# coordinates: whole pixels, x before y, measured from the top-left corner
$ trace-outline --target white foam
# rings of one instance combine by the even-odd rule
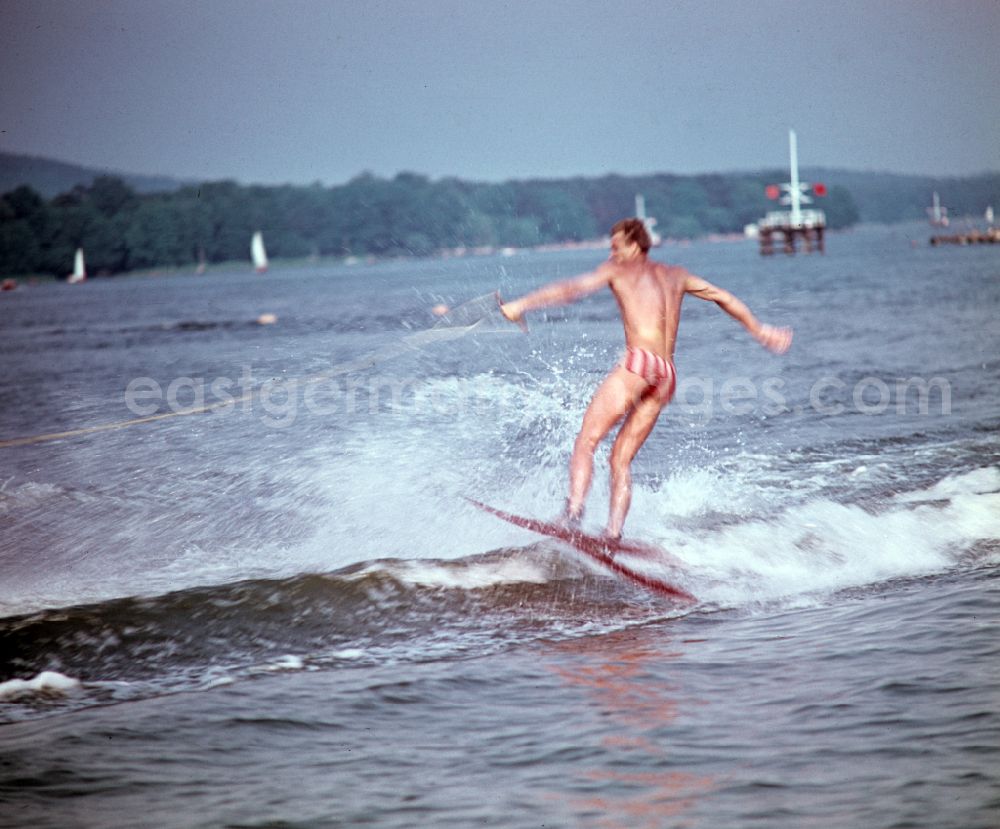
[[[15,508],[21,509],[35,507],[50,499],[66,493],[64,489],[53,484],[29,482],[7,490],[11,479],[7,479],[0,488],[0,512]]]
[[[955,565],[960,555],[978,540],[1000,538],[1000,493],[965,493],[943,504],[902,504],[874,513],[860,507],[820,499],[789,509],[770,520],[757,520],[689,538],[679,533],[668,534],[660,541],[685,561],[702,585],[692,587],[701,598],[732,604],[818,594],[900,578],[942,572]]]
[[[349,648],[333,652],[332,656],[336,658],[348,660],[348,659],[352,660],[363,659],[367,654],[362,650],[354,648]]]
[[[18,679],[12,679],[0,684],[0,699],[28,695],[60,695],[65,694],[81,686],[80,680],[52,671],[43,671],[30,680]]]
[[[392,568],[393,574],[406,584],[419,586],[454,588],[469,590],[484,588],[500,584],[521,583],[545,583],[549,578],[545,567],[523,558],[509,558],[501,561],[471,563],[465,566],[448,566],[425,561],[413,560],[400,563]]]
[[[280,671],[295,671],[302,670],[305,666],[303,659],[297,656],[291,655],[285,655],[264,666],[264,670],[277,672]]]
[[[751,465],[752,461],[748,459],[742,473],[734,473],[710,467],[680,470],[673,473],[656,487],[636,487],[633,496],[634,517],[630,513],[630,524],[636,516],[641,524],[646,519],[666,524],[678,518],[687,518],[721,510],[731,513],[745,513],[761,506],[762,496],[757,486],[751,485],[752,477]]]
[[[340,446],[336,454],[316,464],[320,470],[314,484],[332,508],[319,518],[312,553],[315,563],[328,569],[385,557],[412,559],[457,559],[504,546],[527,543],[528,535],[466,505],[461,496],[481,497],[504,487],[504,505],[532,514],[539,513],[539,501],[561,507],[568,449],[586,401],[580,400],[580,413],[567,412],[557,395],[530,389],[489,374],[467,379],[448,377],[421,382],[413,391],[413,399],[395,410],[371,419],[371,429]],[[522,453],[511,453],[522,431],[539,435],[526,471]]]
[[[1000,491],[1000,468],[992,467],[985,467],[967,473],[946,477],[927,489],[898,494],[894,500],[905,503],[915,501],[932,500],[944,500],[971,494],[981,494]]]

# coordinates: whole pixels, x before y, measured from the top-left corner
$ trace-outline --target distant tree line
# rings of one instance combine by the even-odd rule
[[[47,200],[26,184],[0,196],[0,274],[68,273],[76,247],[84,247],[89,273],[111,273],[247,259],[251,234],[261,229],[271,257],[427,255],[446,248],[519,247],[583,240],[603,236],[617,219],[634,214],[636,192],[645,195],[647,213],[658,218],[658,230],[664,237],[691,238],[706,234],[738,232],[776,205],[765,197],[765,185],[785,178],[779,173],[684,176],[664,174],[636,177],[612,175],[599,178],[473,183],[451,178],[434,181],[414,173],[401,173],[389,180],[365,173],[339,186],[243,186],[229,180],[186,186],[171,192],[140,194],[118,177],[103,176]],[[833,229],[857,222],[859,209],[844,186],[832,186],[821,204]]]
[[[927,209],[932,203],[933,193],[937,192],[952,218],[970,217],[979,219],[990,204],[1000,212],[1000,173],[990,173],[961,177],[937,177],[810,168],[802,172],[813,181],[831,180],[848,189],[857,204],[862,221],[888,223],[927,219]]]

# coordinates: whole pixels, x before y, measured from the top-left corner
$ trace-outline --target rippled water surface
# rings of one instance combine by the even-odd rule
[[[621,329],[609,294],[534,316],[527,338],[502,325],[485,296],[498,287],[506,296],[594,266],[601,251],[294,269],[30,286],[3,296],[0,323],[7,359],[0,398],[0,826],[737,826],[994,827],[1000,810],[1000,483],[998,415],[1000,262],[995,250],[913,247],[925,229],[901,227],[834,236],[826,256],[759,259],[752,244],[669,246],[656,253],[738,293],[764,320],[797,328],[791,353],[769,356],[713,305],[687,300],[678,347],[679,393],[635,463],[635,495],[626,533],[671,552],[684,566],[661,572],[698,598],[676,603],[600,571],[567,548],[473,509],[467,496],[519,513],[549,517],[563,504],[567,455],[591,391],[621,352]],[[601,527],[607,499],[606,448],[599,455],[586,526]],[[429,310],[441,302],[458,309],[440,320]]]

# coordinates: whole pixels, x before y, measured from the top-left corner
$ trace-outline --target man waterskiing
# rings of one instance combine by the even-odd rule
[[[502,313],[510,321],[520,323],[525,312],[553,305],[569,304],[608,285],[618,303],[625,331],[626,353],[602,382],[589,404],[575,442],[569,468],[569,493],[563,519],[572,527],[580,524],[593,473],[593,459],[596,448],[618,421],[624,420],[613,445],[610,460],[611,487],[609,512],[605,534],[612,539],[620,538],[631,501],[631,463],[677,388],[673,357],[682,301],[686,293],[714,303],[742,324],[761,345],[780,355],[788,350],[792,340],[792,329],[761,324],[739,298],[680,267],[653,262],[648,257],[651,240],[641,219],[630,218],[619,221],[611,228],[611,253],[609,259],[595,270],[564,281],[555,282],[501,306]]]

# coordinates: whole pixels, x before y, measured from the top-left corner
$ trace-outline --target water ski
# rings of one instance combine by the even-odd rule
[[[629,557],[666,563],[677,568],[681,563],[665,551],[653,545],[631,540],[624,540],[592,535],[560,524],[521,516],[506,512],[470,498],[469,502],[475,507],[514,525],[564,542],[609,570],[655,592],[677,599],[693,602],[697,599],[682,588],[648,573],[641,572],[622,560]]]

